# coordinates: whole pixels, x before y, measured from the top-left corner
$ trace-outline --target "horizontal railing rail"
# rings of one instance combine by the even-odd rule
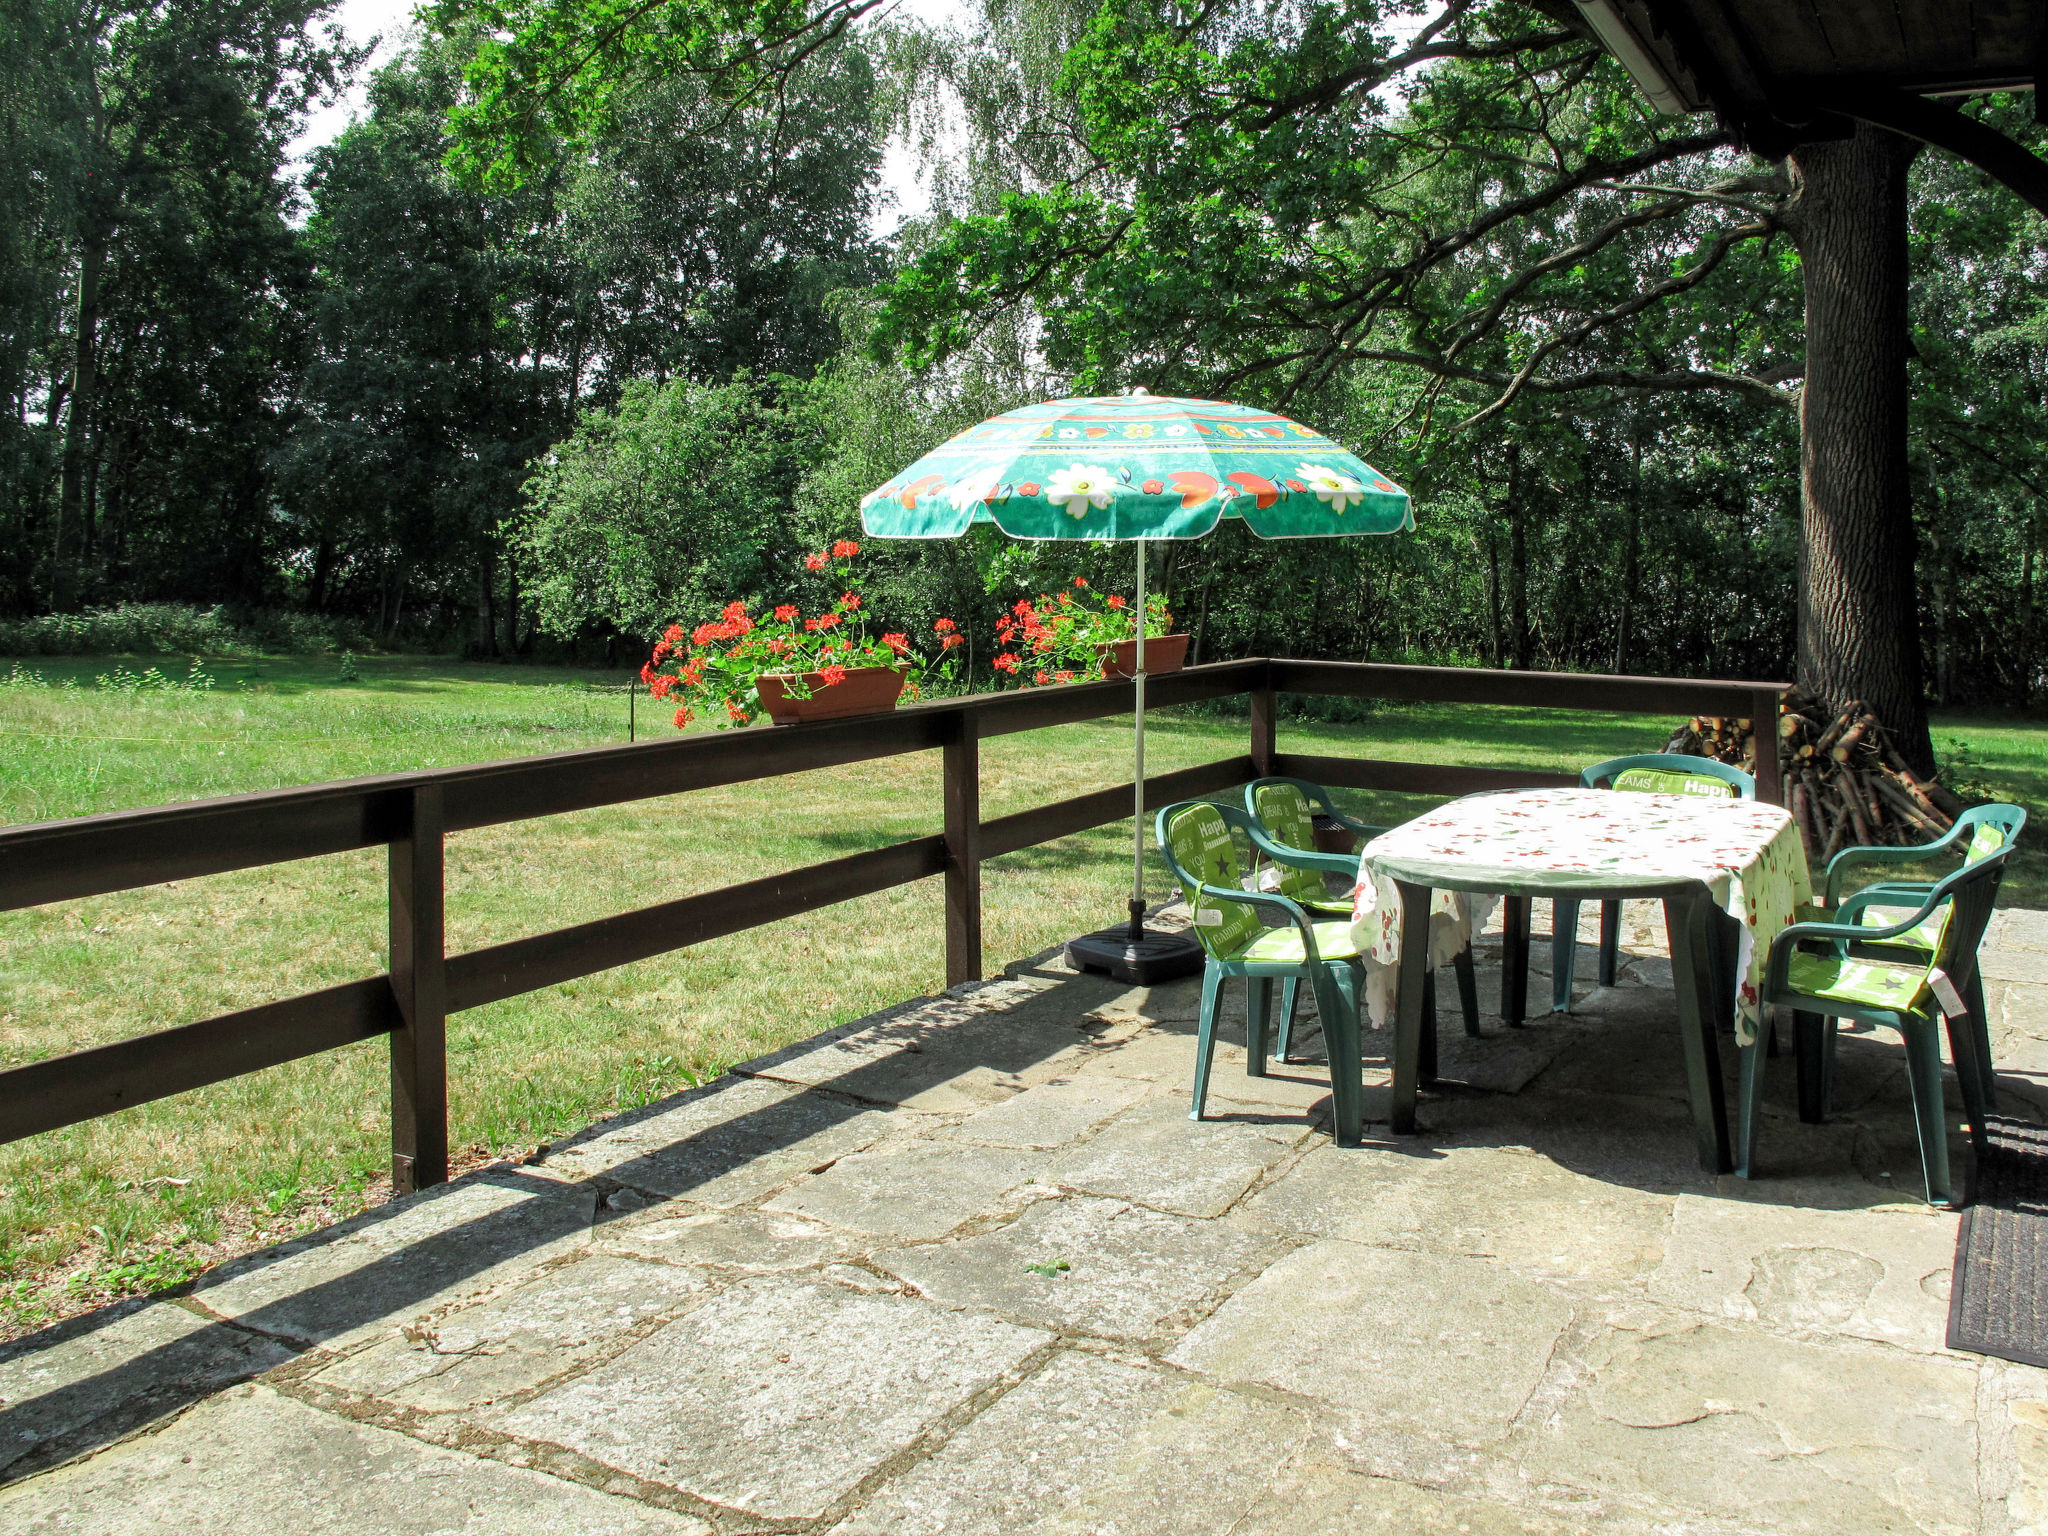
[[[981,861],[1124,819],[1132,811],[1133,785],[1114,786],[985,821],[980,818],[978,748],[981,739],[1129,713],[1135,686],[1126,679],[910,704],[890,714],[585,750],[455,768],[417,771],[0,829],[0,911],[380,846],[388,848],[390,969],[381,975],[0,1071],[0,1141],[19,1139],[372,1038],[391,1038],[393,1181],[402,1191],[441,1181],[447,1173],[445,1022],[446,1016],[934,876],[944,876],[948,985],[981,976]],[[447,834],[931,750],[941,751],[944,831],[453,956],[445,953],[443,863]],[[1249,697],[1250,751],[1146,779],[1147,806],[1224,791],[1262,774],[1281,772],[1344,788],[1435,794],[1576,782],[1559,773],[1278,753],[1276,697],[1284,693],[1609,711],[1775,718],[1785,685],[1262,659],[1195,667],[1147,679],[1149,707]],[[1779,799],[1773,754],[1758,794]]]

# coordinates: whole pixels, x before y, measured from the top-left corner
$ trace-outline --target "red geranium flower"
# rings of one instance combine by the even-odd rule
[[[1036,672],[1034,680],[1036,684],[1043,685],[1049,684],[1052,680],[1050,674],[1042,668]]]
[[[746,604],[737,600],[728,603],[723,610],[722,617],[728,624],[733,623],[745,618],[747,611]]]
[[[1029,599],[1020,599],[1013,606],[1013,612],[1021,617],[1034,614],[1035,608]]]
[[[1068,683],[1073,681],[1077,674],[1072,671],[1064,670],[1056,673],[1056,678],[1059,683]]]
[[[842,665],[835,663],[823,668],[820,675],[824,685],[832,686],[843,682],[847,674],[846,668]]]
[[[663,632],[663,640],[672,646],[679,644],[683,638],[684,632],[679,624],[672,623]]]
[[[839,604],[848,611],[856,610],[861,606],[862,598],[857,594],[849,591],[843,594]]]
[[[810,571],[818,571],[824,569],[827,562],[827,556],[820,554],[812,554],[805,557],[805,568]]]
[[[774,610],[774,616],[777,621],[786,623],[794,621],[799,616],[799,610],[796,605],[784,604],[777,606]]]
[[[935,631],[943,634],[954,631],[957,627],[953,619],[942,617],[935,621],[934,627]]]
[[[728,700],[726,705],[729,717],[736,721],[745,721],[748,717],[747,710],[735,702]]]
[[[942,642],[942,649],[950,649],[964,643],[964,637],[956,633],[945,635]]]
[[[909,649],[909,643],[906,635],[902,633],[886,633],[880,636],[881,642],[889,647],[899,655],[906,654]]]
[[[821,619],[817,617],[813,617],[804,621],[804,627],[807,632],[817,632],[821,626]]]
[[[1121,610],[1127,602],[1121,595],[1110,595],[1106,600],[1107,606],[1114,610]]]
[[[1085,577],[1078,576],[1073,579],[1073,585],[1077,588],[1087,588],[1090,584]]]
[[[851,558],[857,554],[859,547],[857,543],[846,540],[839,540],[832,545],[831,553],[834,558]]]
[[[820,616],[816,621],[818,629],[822,630],[835,627],[843,621],[838,613],[827,613]]]
[[[643,664],[639,674],[641,682],[651,688],[656,674],[652,664]]]
[[[666,675],[657,675],[649,684],[650,694],[656,699],[664,698],[676,687],[676,679]]]
[[[992,666],[999,670],[1013,673],[1018,670],[1019,664],[1018,660],[1015,656],[1008,653],[1001,653],[992,660]]]
[[[694,717],[688,708],[679,708],[675,713],[673,720],[674,727],[680,730],[690,723]]]

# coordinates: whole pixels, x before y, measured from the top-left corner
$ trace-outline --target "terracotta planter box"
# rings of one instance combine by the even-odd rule
[[[1152,675],[1178,671],[1184,667],[1190,638],[1185,632],[1148,638],[1146,642],[1146,673]],[[1135,673],[1137,642],[1133,640],[1100,645],[1097,649],[1102,658],[1105,677],[1113,679],[1132,677]]]
[[[809,698],[794,697],[786,692],[786,685],[795,679],[793,674],[762,674],[755,680],[762,703],[774,723],[780,725],[894,710],[905,684],[905,673],[892,667],[850,667],[841,683],[826,686],[820,671],[802,674],[802,684],[812,692]]]

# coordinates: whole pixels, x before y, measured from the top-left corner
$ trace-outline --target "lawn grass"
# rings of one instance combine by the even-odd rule
[[[329,779],[599,745],[625,739],[625,698],[590,690],[598,674],[399,658],[358,658],[352,681],[328,658],[210,661],[211,691],[96,689],[112,658],[38,661],[44,684],[0,685],[0,821],[16,823]],[[388,1153],[385,1051],[373,1042],[0,1148],[0,1328],[12,1333],[106,1295],[175,1282],[227,1253],[343,1213],[380,1194]],[[605,1115],[667,1095],[759,1053],[944,985],[940,882],[931,880],[456,1016],[449,1027],[452,1141],[470,1160],[526,1152]],[[384,856],[376,849],[0,915],[0,1062],[16,1064],[371,974],[384,968]],[[455,835],[448,847],[448,947],[457,952],[939,830],[938,754],[926,753]],[[1558,770],[1664,742],[1670,719],[1449,705],[1400,705],[1358,724],[1284,724],[1282,750]],[[1128,886],[1128,827],[1111,827],[991,861],[985,872],[985,952],[992,969],[1119,916]],[[982,814],[992,817],[1128,779],[1129,717],[994,739],[983,746]],[[1983,790],[2048,801],[2048,730],[2016,721],[1943,720],[1936,734],[1967,745],[1965,769]],[[1147,765],[1158,773],[1244,751],[1246,722],[1209,710],[1155,714]],[[1436,796],[1348,796],[1369,819],[1395,821],[1436,803]],[[2010,899],[2042,906],[2042,877],[2028,864],[2007,883]]]

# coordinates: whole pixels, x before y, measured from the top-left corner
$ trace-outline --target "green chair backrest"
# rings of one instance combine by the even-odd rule
[[[1976,973],[1978,947],[1994,908],[2005,862],[2011,853],[2010,845],[1973,859],[1935,887],[1935,892],[1950,897],[1944,924],[1933,962],[1946,971],[1960,987]]]
[[[1260,786],[1255,792],[1253,810],[1270,839],[1284,846],[1313,851],[1316,847],[1312,813],[1306,796],[1298,786],[1288,783],[1271,783]],[[1321,871],[1276,863],[1277,882],[1268,887],[1297,901],[1325,901],[1330,898]]]
[[[2015,845],[2026,820],[2026,811],[2020,806],[2002,803],[1994,803],[1966,809],[1956,820],[1971,831],[1965,847],[1965,863],[1974,863],[2002,849]]]
[[[1162,841],[1190,908],[1193,931],[1206,952],[1221,959],[1235,956],[1258,935],[1263,926],[1252,904],[1202,895],[1197,887],[1204,884],[1229,889],[1242,888],[1235,843],[1223,813],[1213,804],[1198,801],[1170,814]]]
[[[1584,769],[1580,776],[1581,787],[1598,787],[1603,781],[1614,790],[1736,799],[1754,799],[1755,779],[1737,767],[1711,759],[1686,754],[1658,753],[1633,755],[1606,761]]]

